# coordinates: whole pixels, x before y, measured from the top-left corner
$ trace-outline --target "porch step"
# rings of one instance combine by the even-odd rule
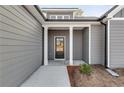
[[[110,74],[115,77],[119,77],[119,74],[110,69],[106,69],[106,71]]]

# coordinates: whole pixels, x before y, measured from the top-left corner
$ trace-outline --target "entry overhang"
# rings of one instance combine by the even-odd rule
[[[45,26],[52,27],[71,27],[69,26],[76,27],[89,27],[91,25],[101,25],[101,23],[99,22],[45,22],[44,26],[47,25]]]

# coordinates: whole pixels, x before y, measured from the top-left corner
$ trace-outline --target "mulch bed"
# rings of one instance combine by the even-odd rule
[[[79,70],[79,66],[67,66],[68,74],[69,74],[70,82],[72,87],[118,87],[123,86],[124,88],[124,68],[120,69],[113,69],[120,75],[119,77],[115,77],[111,76],[108,72],[106,72],[105,68],[101,65],[92,65],[93,71],[91,75],[89,75],[81,74]]]

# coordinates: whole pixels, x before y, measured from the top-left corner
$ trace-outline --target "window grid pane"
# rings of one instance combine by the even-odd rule
[[[56,19],[56,16],[52,15],[54,16],[50,16],[50,19]]]
[[[63,16],[59,15],[58,17],[57,15],[57,19],[63,19]]]
[[[70,19],[70,16],[64,16],[64,19]]]

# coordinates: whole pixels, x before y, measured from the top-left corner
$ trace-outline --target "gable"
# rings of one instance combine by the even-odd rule
[[[117,13],[112,17],[124,17],[124,8],[122,9]]]
[[[106,13],[103,17],[106,16],[106,18],[119,17],[124,16],[122,14],[124,7],[124,5],[117,5],[115,6]],[[122,9],[122,13],[121,11]]]

